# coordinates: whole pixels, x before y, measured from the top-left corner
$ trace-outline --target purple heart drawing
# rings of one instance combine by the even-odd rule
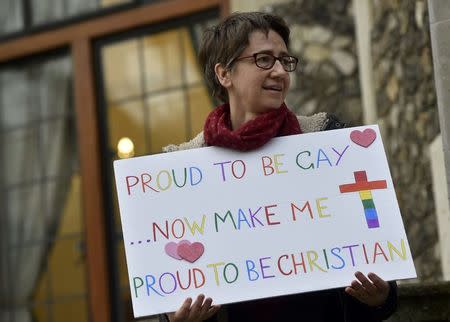
[[[178,243],[174,242],[170,242],[165,245],[165,250],[166,254],[173,258],[178,260],[182,260],[182,257],[178,255],[178,246],[185,244],[190,245],[191,243],[187,240],[183,240]]]

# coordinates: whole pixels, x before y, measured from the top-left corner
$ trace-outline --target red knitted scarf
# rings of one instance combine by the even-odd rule
[[[277,109],[273,109],[258,116],[256,118],[245,123],[237,130],[232,130],[229,104],[224,104],[217,107],[208,115],[204,127],[204,137],[208,146],[219,146],[242,151],[249,151],[260,147],[267,143],[272,137],[284,136],[302,133],[296,116],[287,107],[284,103]]]

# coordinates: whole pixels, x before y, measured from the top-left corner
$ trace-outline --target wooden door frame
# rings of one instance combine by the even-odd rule
[[[108,265],[104,210],[104,200],[101,173],[101,161],[97,106],[93,57],[93,40],[124,32],[148,25],[152,25],[215,8],[219,10],[222,18],[229,14],[230,7],[229,0],[168,0],[118,12],[36,34],[19,37],[0,43],[0,64],[6,64],[11,61],[49,52],[61,48],[69,47],[71,52],[73,64],[75,111],[82,183],[82,199],[85,228],[86,248],[88,297],[90,312],[90,319],[95,322],[111,322],[111,316],[110,290],[109,286],[110,272]]]

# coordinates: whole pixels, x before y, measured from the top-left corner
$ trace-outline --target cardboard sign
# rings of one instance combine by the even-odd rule
[[[115,161],[114,165],[134,313],[138,317],[176,310],[187,297],[195,297],[201,293],[213,298],[214,303],[220,304],[281,295],[348,286],[354,278],[353,274],[358,270],[364,273],[375,272],[386,280],[414,278],[416,274],[400,213],[378,126],[361,127],[276,138],[258,150],[243,153],[216,147],[210,147]]]

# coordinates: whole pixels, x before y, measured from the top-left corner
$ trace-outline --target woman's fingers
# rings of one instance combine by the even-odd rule
[[[385,303],[389,294],[390,287],[388,283],[374,273],[369,273],[368,278],[360,272],[356,272],[355,276],[357,280],[352,281],[351,285],[345,289],[345,292],[354,297],[360,301],[370,306],[377,306],[381,305]]]
[[[364,287],[356,280],[354,280],[351,282],[351,286],[346,289],[345,291],[351,295],[355,297],[359,300],[362,301],[368,294]]]
[[[379,289],[384,290],[389,289],[389,283],[380,278],[379,276],[372,272],[368,274],[368,276],[375,286],[376,287]]]
[[[362,285],[366,292],[370,295],[372,295],[376,293],[377,291],[377,289],[373,284],[364,274],[360,272],[357,272],[356,271],[355,276]]]
[[[346,287],[345,290],[346,293],[354,297],[359,299],[358,297],[358,293],[354,288],[350,287]]]
[[[192,298],[188,298],[184,301],[182,305],[177,311],[172,313],[168,313],[169,320],[172,322],[191,322],[202,321],[207,319],[214,315],[220,309],[220,305],[216,305],[212,306],[212,298],[206,298],[205,300],[205,295],[201,294],[193,302]]]
[[[205,319],[208,319],[218,312],[221,307],[220,305],[214,305],[212,306],[211,306],[207,313],[205,315]]]
[[[187,298],[183,303],[182,305],[176,312],[168,313],[169,320],[173,322],[184,321],[188,319],[189,318],[191,303],[192,305],[192,298]]]
[[[357,280],[353,280],[351,283],[351,288],[355,290],[355,291],[359,293],[364,291],[364,289],[363,287]]]
[[[190,309],[192,302],[192,298],[189,297],[184,301],[182,305],[178,311],[179,315],[184,317],[185,316],[187,317],[189,315]]]
[[[190,314],[191,317],[195,317],[199,316],[202,308],[203,302],[205,297],[203,294],[199,294],[196,299],[192,305],[191,309]]]
[[[201,309],[200,313],[202,317],[206,315],[210,309],[211,308],[212,300],[211,298],[206,298]]]

